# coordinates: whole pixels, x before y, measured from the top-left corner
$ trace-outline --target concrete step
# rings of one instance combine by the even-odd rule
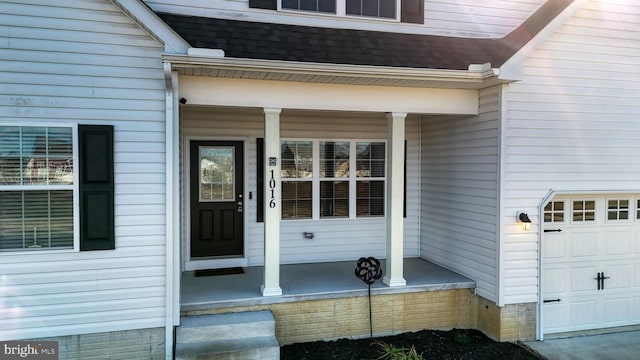
[[[257,337],[206,342],[177,344],[176,349],[176,360],[207,360],[211,359],[220,360],[276,360],[280,359],[280,348],[275,336],[265,336],[263,337]]]
[[[181,324],[176,331],[176,358],[181,360],[196,359],[279,359],[279,346],[275,336],[275,321],[270,311],[255,311],[249,312],[187,316],[181,318]]]
[[[218,340],[237,339],[252,337],[270,336],[275,334],[275,321],[270,311],[253,311],[251,312],[229,313],[224,314],[206,315],[186,316],[181,319],[181,324],[177,329],[176,338],[179,343],[198,342],[214,339]]]

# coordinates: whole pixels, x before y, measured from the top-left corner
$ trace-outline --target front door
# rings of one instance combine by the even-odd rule
[[[190,260],[219,257],[239,257],[243,255],[243,158],[243,143],[239,141],[192,141],[190,145],[190,187],[191,221]]]

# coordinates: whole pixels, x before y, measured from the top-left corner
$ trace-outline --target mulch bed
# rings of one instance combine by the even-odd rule
[[[427,360],[439,359],[448,360],[497,360],[501,359],[518,360],[533,360],[541,358],[522,347],[513,343],[496,342],[488,338],[480,331],[455,329],[450,331],[441,331],[427,330],[384,337],[360,339],[355,340],[341,339],[334,341],[321,341],[288,345],[281,347],[281,360],[316,360],[332,359],[359,360],[380,359],[382,354],[381,348],[376,342],[381,342],[408,349],[412,347]]]

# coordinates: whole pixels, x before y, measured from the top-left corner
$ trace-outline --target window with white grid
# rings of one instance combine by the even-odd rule
[[[607,199],[607,220],[611,221],[614,220],[625,220],[623,221],[629,220],[630,206],[630,199]]]
[[[282,219],[307,219],[373,217],[384,216],[385,198],[385,174],[386,152],[384,142],[347,140],[285,140],[281,142],[282,158]]]
[[[572,222],[594,222],[595,220],[596,209],[595,208],[595,200],[574,200],[572,210]]]
[[[324,14],[331,14],[339,16],[356,16],[377,18],[386,19],[397,19],[399,3],[395,0],[280,0],[281,9],[286,10],[306,11]]]
[[[0,125],[0,251],[74,248],[74,220],[73,209],[74,187],[74,147],[75,129],[70,127],[25,126],[8,126]]]
[[[552,201],[547,204],[544,209],[544,223],[553,223],[564,222],[564,201]]]

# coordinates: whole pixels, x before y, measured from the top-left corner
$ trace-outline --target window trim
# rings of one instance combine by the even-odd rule
[[[23,185],[0,185],[3,191],[19,191],[66,190],[72,190],[72,196],[73,202],[72,206],[73,216],[73,246],[70,248],[46,248],[42,250],[34,249],[12,249],[0,250],[0,256],[35,254],[47,254],[72,253],[80,251],[80,231],[79,176],[79,152],[78,123],[70,122],[30,122],[26,124],[4,121],[0,121],[0,126],[25,127],[67,128],[71,128],[72,136],[73,181],[73,185],[35,185],[31,186]]]
[[[634,221],[635,219],[633,215],[637,213],[637,211],[634,207],[634,203],[637,202],[635,198],[629,197],[605,197],[604,202],[604,217],[605,223],[612,223],[619,224],[630,223]],[[609,201],[617,201],[618,205],[620,201],[624,201],[625,199],[627,202],[627,206],[626,210],[628,214],[627,215],[627,219],[609,219],[609,213],[611,210],[616,211],[617,215],[619,216],[621,208],[609,209]]]
[[[395,16],[394,18],[347,14],[346,11],[346,4],[347,0],[335,0],[336,4],[336,13],[312,11],[284,8],[282,6],[282,0],[276,0],[276,9],[278,12],[291,13],[299,15],[301,14],[305,14],[321,16],[342,18],[352,20],[358,19],[382,21],[397,23],[401,22],[401,18],[402,4],[403,0],[395,0]]]
[[[552,200],[548,202],[542,210],[543,214],[543,223],[551,226],[561,224],[565,224],[572,214],[567,214],[567,209],[568,207],[567,200],[556,200],[552,199]],[[553,203],[562,203],[563,207],[562,211],[557,211],[553,209]],[[563,221],[554,221],[554,215],[561,213]],[[548,213],[551,217],[551,221],[545,221],[545,218]],[[544,209],[551,203],[552,209],[548,211]],[[569,210],[572,211],[572,209]]]
[[[568,210],[569,212],[569,220],[571,224],[578,224],[591,225],[600,223],[599,218],[601,210],[599,207],[599,203],[597,198],[585,198],[579,197],[581,198],[570,198],[570,206]],[[574,202],[578,201],[583,202],[583,204],[590,201],[594,202],[594,211],[593,209],[594,216],[594,220],[585,220],[579,221],[574,219]]]
[[[400,20],[386,20],[392,23],[397,22],[409,24],[424,24],[425,20],[425,0],[399,0],[399,5],[400,10],[397,15]],[[249,8],[269,10],[279,11],[278,5],[280,0],[249,0]],[[377,19],[384,21],[381,17]],[[300,14],[300,12],[298,11],[294,13]],[[359,18],[354,16],[353,19]],[[336,16],[331,14],[329,16]]]
[[[293,218],[282,218],[282,221],[336,221],[374,219],[382,219],[387,217],[386,211],[388,198],[387,197],[388,176],[387,172],[388,156],[388,145],[386,139],[364,139],[322,138],[296,138],[282,137],[279,142],[288,141],[304,141],[312,143],[312,151],[313,173],[310,181],[312,182],[312,217],[299,219]],[[349,182],[349,217],[320,217],[320,181],[332,181],[320,177],[320,142],[328,142],[348,142],[350,155],[349,159],[350,165],[349,177],[343,180]],[[357,178],[355,170],[355,164],[357,160],[357,144],[358,142],[385,143],[385,157],[384,178]],[[358,179],[361,181],[373,180],[377,181],[381,180],[384,181],[384,201],[383,206],[386,214],[379,216],[357,216],[357,195],[356,188]],[[282,181],[285,181],[283,177]]]

